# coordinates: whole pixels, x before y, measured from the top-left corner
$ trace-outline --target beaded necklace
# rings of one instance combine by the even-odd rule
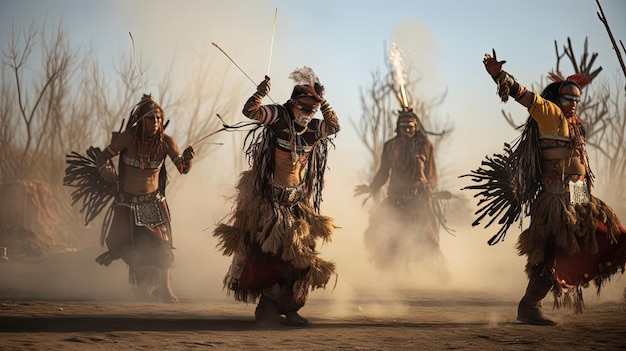
[[[302,146],[302,139],[301,135],[302,135],[309,129],[306,125],[302,131],[297,131],[295,127],[295,120],[292,120],[290,124],[290,131],[291,133],[290,144],[292,160],[292,165],[299,161],[300,157],[305,154],[305,150]]]

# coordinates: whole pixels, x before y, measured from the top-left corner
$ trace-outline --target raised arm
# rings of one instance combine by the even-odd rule
[[[340,129],[338,118],[333,109],[330,105],[326,99],[322,103],[320,108],[324,118],[321,124],[322,135],[325,136],[336,134]]]
[[[484,55],[483,62],[488,73],[496,83],[498,88],[498,94],[503,102],[507,102],[509,96],[513,97],[516,101],[527,108],[531,106],[535,95],[529,91],[516,80],[514,76],[503,70],[502,67],[506,60],[498,61],[496,54],[495,49],[492,49],[493,56],[487,53]]]
[[[269,125],[275,122],[278,117],[278,112],[275,106],[269,105],[262,105],[263,98],[269,93],[271,85],[269,76],[265,76],[265,79],[257,86],[257,90],[247,101],[244,106],[242,113],[248,118],[256,120],[265,125]]]

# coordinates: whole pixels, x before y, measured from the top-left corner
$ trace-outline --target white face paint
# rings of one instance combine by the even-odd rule
[[[292,111],[295,119],[295,123],[303,127],[306,127],[312,119],[316,112],[319,107],[318,105],[311,106],[302,104],[303,103],[297,100],[293,102],[293,107]]]
[[[576,111],[581,97],[581,92],[579,88],[573,85],[565,85],[560,92],[560,102],[561,108],[566,117],[571,117],[576,115]]]
[[[295,123],[303,127],[307,126],[311,120],[313,116],[313,114],[307,114],[303,112],[299,112],[295,114]]]

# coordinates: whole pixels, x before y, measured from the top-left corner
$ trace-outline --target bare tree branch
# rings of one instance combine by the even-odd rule
[[[600,10],[597,14],[599,19],[604,25],[606,29],[614,49],[623,72],[626,78],[626,66],[622,57],[621,53],[618,48],[611,30],[602,8],[600,4],[599,0],[595,0]],[[620,43],[623,51],[626,53],[626,49],[622,41],[620,39]],[[626,85],[625,88],[626,90]]]

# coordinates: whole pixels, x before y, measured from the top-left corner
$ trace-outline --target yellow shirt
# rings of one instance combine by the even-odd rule
[[[563,115],[561,108],[552,102],[545,99],[538,94],[534,92],[534,98],[528,110],[531,116],[537,123],[539,127],[539,136],[553,136],[551,135],[569,137],[569,131],[567,119]]]

